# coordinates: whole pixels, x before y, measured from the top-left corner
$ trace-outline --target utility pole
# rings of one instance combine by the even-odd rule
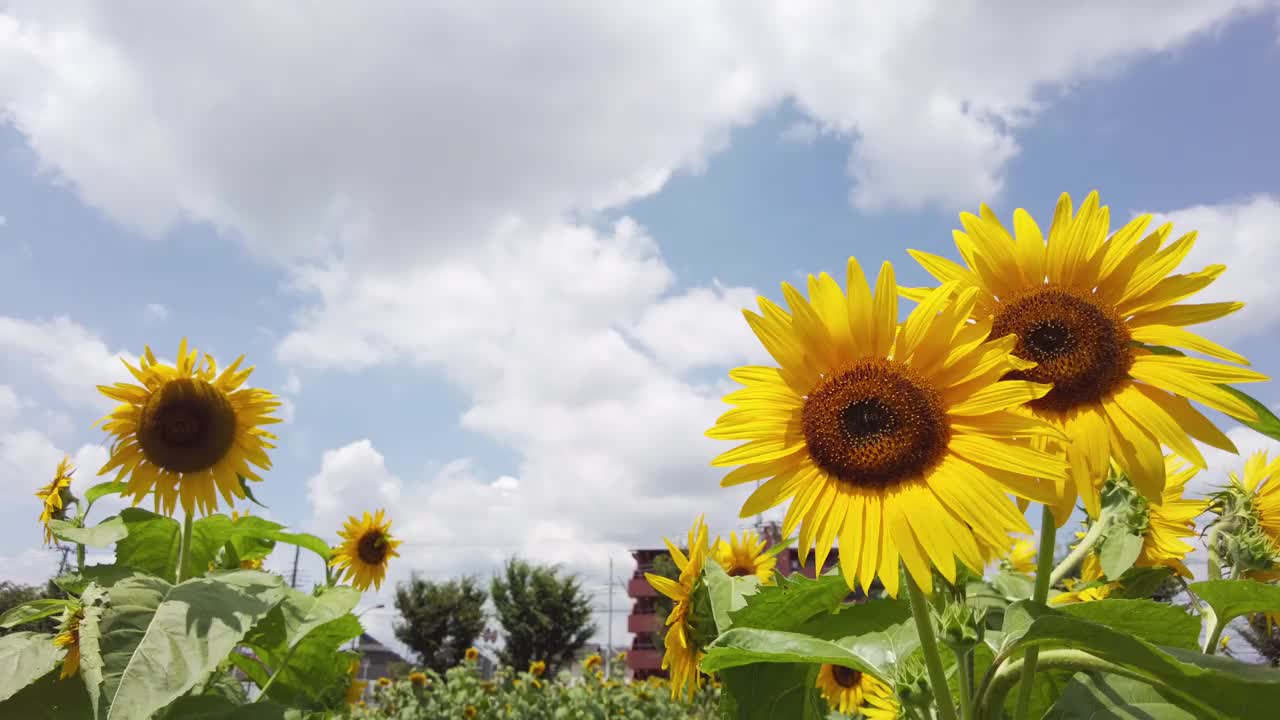
[[[295,545],[295,557],[293,561],[292,573],[291,574],[290,586],[292,589],[296,589],[297,583],[297,576],[300,551],[300,546]]]
[[[608,616],[607,647],[604,660],[605,662],[605,675],[606,679],[611,678],[612,641],[613,619],[613,591],[614,587],[613,574],[613,558],[609,557],[609,567],[608,592],[609,596],[608,603]]]
[[[68,545],[59,545],[57,549],[61,552],[61,556],[59,567],[56,576],[60,576],[66,573],[69,567],[68,556],[72,551],[72,547]]]

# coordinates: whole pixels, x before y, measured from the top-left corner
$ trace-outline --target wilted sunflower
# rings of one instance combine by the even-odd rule
[[[1219,318],[1243,307],[1239,302],[1188,304],[1181,302],[1213,282],[1227,267],[1215,264],[1193,273],[1172,274],[1191,249],[1197,233],[1191,232],[1167,244],[1172,226],[1169,222],[1143,237],[1151,216],[1139,216],[1111,235],[1109,211],[1092,192],[1074,216],[1069,195],[1060,196],[1047,241],[1030,215],[1021,208],[1014,212],[1012,235],[989,208],[981,205],[980,216],[961,214],[964,231],[953,234],[965,265],[912,249],[911,254],[939,281],[979,291],[972,315],[991,328],[991,337],[1016,336],[1016,355],[1035,364],[1010,376],[1053,385],[1053,390],[1029,403],[1031,413],[1062,428],[1071,439],[1066,449],[1072,470],[1052,506],[1059,526],[1066,522],[1078,495],[1091,516],[1097,517],[1100,507],[1099,491],[1112,456],[1145,497],[1158,502],[1166,480],[1161,443],[1202,469],[1206,463],[1193,439],[1235,453],[1234,444],[1187,400],[1193,400],[1237,418],[1255,421],[1256,411],[1221,385],[1266,380],[1264,374],[1208,360],[1148,351],[1135,343],[1183,349],[1236,364],[1248,364],[1243,356],[1184,329],[1188,326]],[[904,296],[924,300],[927,290],[904,290]]]
[[[1144,526],[1142,550],[1133,564],[1137,567],[1168,567],[1184,578],[1191,578],[1192,574],[1183,561],[1195,548],[1183,539],[1197,536],[1195,518],[1207,511],[1208,503],[1203,500],[1183,498],[1186,483],[1199,472],[1198,468],[1192,467],[1176,456],[1170,455],[1165,457],[1167,481],[1160,504],[1151,503],[1135,494],[1131,499],[1131,504],[1137,512],[1134,519]],[[1090,553],[1084,560],[1082,574],[1093,577],[1101,577],[1101,565],[1096,553]],[[1114,479],[1110,482],[1126,482],[1122,479]]]
[[[668,550],[680,573],[677,581],[647,572],[645,577],[653,587],[674,601],[675,605],[666,620],[665,650],[661,667],[669,671],[672,698],[682,695],[693,696],[701,686],[702,678],[699,669],[702,651],[695,646],[690,622],[694,589],[699,581],[709,548],[708,528],[700,515],[688,534],[688,556],[669,540],[665,540]]]
[[[260,427],[281,421],[270,414],[281,404],[270,391],[242,387],[254,368],[240,369],[243,355],[219,374],[213,358],[188,348],[186,339],[181,340],[175,367],[159,363],[148,346],[137,368],[121,361],[142,386],[125,383],[97,387],[104,395],[123,403],[102,420],[104,430],[115,436],[110,458],[98,474],[117,470],[117,479],[130,476],[125,494],[132,495],[135,505],[154,490],[156,511],[172,515],[179,496],[185,513],[210,513],[218,508],[219,492],[230,506],[235,498],[245,498],[240,479],[261,480],[249,465],[268,470],[272,466],[266,452],[275,436]]]
[[[757,576],[762,583],[772,583],[772,574],[776,566],[776,557],[764,555],[765,543],[754,531],[745,531],[740,539],[735,532],[731,532],[729,542],[719,541],[714,546],[713,557],[729,576]]]
[[[53,645],[67,649],[59,679],[64,679],[74,676],[79,670],[81,655],[79,626],[84,617],[83,607],[74,607],[66,610],[59,628],[59,633],[53,640]]]
[[[363,591],[372,586],[378,589],[383,580],[390,558],[400,556],[396,550],[402,541],[393,539],[390,533],[391,520],[384,518],[384,511],[379,509],[374,516],[366,511],[361,519],[351,515],[339,535],[344,540],[335,550],[330,561],[331,566],[336,567],[341,575],[345,571],[345,579],[351,579],[354,587]]]
[[[546,662],[539,660],[531,663],[528,672],[535,677],[541,677],[546,672]]]
[[[65,456],[57,466],[54,479],[35,494],[41,501],[41,513],[38,521],[43,525],[44,537],[44,543],[48,545],[53,544],[54,539],[50,525],[51,520],[65,520],[66,504],[70,498],[70,485],[75,468],[70,463],[70,458]]]
[[[839,539],[841,570],[851,589],[858,578],[865,591],[877,575],[890,595],[898,595],[900,557],[919,586],[932,591],[931,563],[952,583],[956,576],[955,558],[977,572],[984,566],[975,534],[1006,548],[1011,532],[1030,533],[1030,526],[1005,493],[1010,492],[1033,500],[1052,498],[1054,479],[1066,473],[1064,460],[1014,441],[1034,434],[1062,438],[1060,430],[1013,410],[1048,393],[1051,386],[1005,375],[1032,366],[1012,355],[1016,337],[987,342],[988,325],[968,322],[979,292],[973,287],[956,296],[954,282],[929,293],[898,330],[898,291],[891,263],[883,264],[873,297],[859,264],[851,257],[848,264],[848,295],[826,274],[808,279],[809,300],[785,282],[782,287],[790,312],[760,297],[761,315],[745,313],[749,324],[780,367],[740,367],[729,375],[745,387],[724,398],[736,407],[720,417],[708,437],[748,441],[714,459],[713,466],[741,466],[722,479],[724,487],[766,478],[740,510],[743,518],[792,499],[781,529],[785,537],[800,524],[798,553],[802,563],[816,544],[816,566],[822,568],[834,542]]]
[[[898,716],[898,704],[892,689],[885,683],[871,675],[847,667],[823,663],[818,673],[816,685],[831,709],[846,715],[852,714],[872,720],[895,720]]]
[[[470,647],[464,652],[464,657],[465,661],[469,662],[473,662],[477,661],[480,655],[479,651],[474,647]]]
[[[1020,538],[1015,542],[1012,550],[1007,558],[1010,568],[1019,573],[1030,574],[1036,571],[1036,557],[1038,549],[1035,543],[1025,538]]]

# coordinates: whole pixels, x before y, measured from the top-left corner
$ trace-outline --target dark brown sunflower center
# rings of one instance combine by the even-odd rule
[[[162,469],[170,472],[189,473],[206,470],[216,465],[233,445],[236,427],[236,414],[226,394],[202,380],[187,377],[167,382],[152,394],[143,406],[138,424],[137,439],[147,460]]]
[[[1131,336],[1122,319],[1111,307],[1098,301],[1091,292],[1050,285],[1027,290],[1003,301],[993,323],[991,339],[1015,333],[1019,339],[1014,352],[1019,357],[1039,363],[1034,369],[1010,373],[1011,378],[1053,384],[1054,388],[1045,396],[1030,403],[1034,409],[1062,412],[1081,406],[1098,402],[1127,378],[1133,359],[1130,348]]]
[[[388,555],[388,546],[382,532],[377,530],[370,530],[361,536],[357,545],[357,554],[364,563],[370,565],[381,565]]]
[[[826,377],[807,397],[802,416],[803,429],[810,454],[816,464],[839,480],[855,486],[882,488],[892,486],[919,476],[944,458],[950,435],[945,409],[937,391],[905,365],[885,360],[862,360]]]
[[[755,575],[754,568],[744,567],[740,565],[735,565],[727,570],[727,574],[732,577],[741,577]]]
[[[837,684],[845,688],[850,688],[857,687],[860,683],[862,675],[860,671],[842,666],[832,666],[832,675]]]

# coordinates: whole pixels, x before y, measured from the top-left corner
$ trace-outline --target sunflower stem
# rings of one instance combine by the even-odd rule
[[[1056,526],[1052,512],[1046,504],[1042,508],[1036,575],[1032,599],[1036,603],[1044,605],[1047,599],[1052,571],[1056,536]],[[1039,648],[1034,646],[1026,650],[1013,720],[1025,720],[1028,714],[1033,688],[1033,684],[1039,652]]]
[[[185,516],[183,524],[181,543],[179,551],[178,563],[175,572],[175,584],[183,582],[184,572],[189,561],[193,527],[193,515],[188,512]]]
[[[78,573],[83,574],[85,567],[85,560],[86,553],[84,544],[76,544],[76,556]]]
[[[1089,529],[1086,534],[1071,552],[1054,568],[1049,576],[1049,586],[1051,587],[1062,581],[1087,555],[1103,537],[1113,518],[1113,514],[1107,511],[1103,511]]]
[[[958,683],[962,720],[973,720],[974,709],[972,699],[973,666],[972,661],[973,652],[972,648],[962,651],[952,647],[953,651],[956,657],[959,674]]]
[[[929,605],[922,592],[904,565],[899,571],[905,578],[911,607],[930,680],[930,684],[942,720],[958,720],[939,652],[939,645],[934,634]]]
[[[1225,615],[1219,616],[1214,612],[1212,616],[1212,628],[1206,641],[1203,651],[1205,654],[1212,655],[1216,654],[1222,634],[1229,623],[1228,619]],[[1229,580],[1235,580],[1239,578],[1240,573],[1238,568],[1233,568]]]

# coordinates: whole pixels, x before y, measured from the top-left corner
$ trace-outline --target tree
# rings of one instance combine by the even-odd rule
[[[396,637],[416,652],[422,665],[441,673],[462,661],[466,650],[473,645],[485,626],[484,604],[487,595],[475,577],[469,577],[441,582],[428,581],[414,574],[409,581],[397,585],[395,603],[403,621],[393,626]]]
[[[50,581],[44,587],[23,585],[8,581],[0,581],[0,615],[12,608],[30,601],[44,599],[58,599],[65,598],[65,594]],[[0,629],[0,636],[13,632],[24,631],[52,633],[56,631],[60,616],[56,615],[33,622],[24,624],[10,630]]]
[[[500,623],[505,633],[505,646],[499,655],[503,663],[517,669],[525,669],[532,661],[539,660],[547,663],[549,672],[553,674],[567,663],[571,663],[576,652],[580,650],[597,628],[591,620],[591,601],[575,575],[562,575],[555,566],[535,565],[514,557],[507,561],[503,576],[493,579],[490,591]]]

